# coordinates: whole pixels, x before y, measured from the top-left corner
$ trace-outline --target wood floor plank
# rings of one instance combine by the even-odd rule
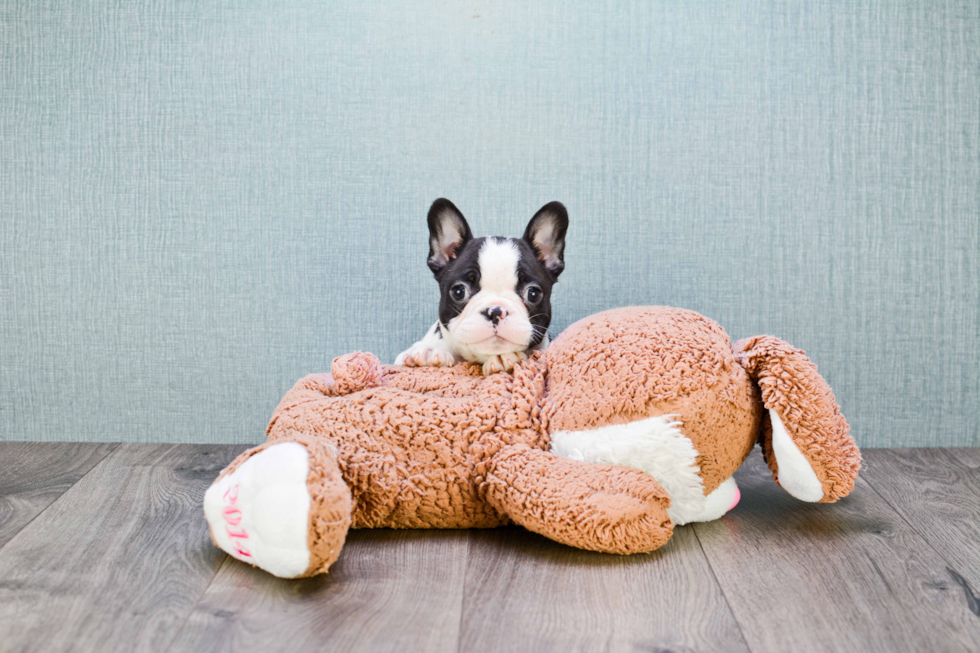
[[[328,574],[304,580],[281,580],[229,557],[183,627],[171,651],[267,651],[271,650],[310,651],[448,651],[456,651],[468,546],[466,531],[424,531],[360,530],[351,532],[340,557]]]
[[[833,505],[799,503],[775,485],[759,454],[753,454],[736,476],[742,491],[742,503],[724,519],[694,526],[699,539],[752,651],[816,651],[839,650],[882,651],[975,651],[980,638],[980,620],[947,587],[949,580],[945,561],[860,477],[852,495]]]
[[[471,532],[470,553],[464,602],[460,651],[472,652],[487,651],[748,651],[731,612],[710,569],[692,529],[679,526],[667,546],[652,554],[628,556],[607,555],[573,549],[515,527]]]
[[[968,448],[947,448],[942,450],[957,458],[958,461],[975,471],[980,470],[980,447],[972,447]]]
[[[93,443],[54,443],[0,442],[0,459],[3,463],[0,467],[0,547],[7,543],[11,538],[109,454],[119,444]]]
[[[606,556],[563,547],[516,527],[483,531],[354,531],[330,575],[302,581],[283,581],[228,558],[210,543],[200,505],[205,488],[242,446],[141,445],[53,445],[0,443],[0,626],[0,650],[177,650],[350,650],[355,651],[614,650],[866,650],[871,651],[976,650],[980,624],[980,449],[865,451],[866,466],[852,496],[833,506],[798,503],[774,484],[757,454],[736,474],[744,497],[733,513],[718,522],[679,528],[666,548],[647,556]]]
[[[173,640],[176,626],[183,621],[207,586],[225,556],[210,544],[201,506],[205,490],[218,472],[245,447],[189,445],[125,445],[117,448],[0,549],[0,640],[6,650],[76,650],[121,651],[160,650]]]
[[[879,449],[864,452],[865,468],[862,473],[867,482],[948,562],[945,589],[958,595],[980,620],[980,449],[913,449],[889,450]]]

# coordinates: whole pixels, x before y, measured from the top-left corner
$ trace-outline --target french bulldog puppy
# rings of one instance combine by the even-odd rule
[[[549,342],[548,329],[551,319],[551,290],[564,268],[563,256],[568,222],[567,210],[559,201],[546,204],[531,219],[522,238],[488,237],[474,238],[463,215],[452,202],[441,197],[433,203],[428,213],[429,245],[428,265],[440,286],[441,295],[438,318],[422,339],[398,356],[394,363],[410,366],[450,366],[463,360],[482,364],[484,374],[509,371],[532,351],[545,348]]]

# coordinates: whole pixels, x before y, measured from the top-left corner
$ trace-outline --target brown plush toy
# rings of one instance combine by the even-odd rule
[[[355,353],[335,359],[331,373],[305,377],[280,401],[267,430],[269,441],[242,454],[225,469],[205,495],[205,512],[216,544],[233,556],[283,578],[325,573],[340,554],[349,528],[460,528],[491,527],[514,522],[561,543],[596,551],[623,554],[653,551],[669,540],[674,525],[719,518],[738,503],[738,490],[731,476],[758,442],[777,482],[793,496],[809,502],[832,502],[850,493],[860,466],[860,455],[829,388],[804,353],[773,337],[759,336],[732,344],[721,326],[691,311],[660,307],[618,309],[593,315],[571,326],[545,350],[508,372],[484,377],[476,364],[461,364],[449,369],[382,366],[372,354]]]

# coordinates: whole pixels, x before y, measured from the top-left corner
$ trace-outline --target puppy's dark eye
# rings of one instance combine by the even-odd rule
[[[462,301],[466,298],[468,290],[466,285],[462,283],[456,283],[450,290],[450,295],[454,301]]]
[[[524,292],[525,299],[528,303],[535,304],[541,300],[543,296],[543,291],[536,285],[529,285]]]

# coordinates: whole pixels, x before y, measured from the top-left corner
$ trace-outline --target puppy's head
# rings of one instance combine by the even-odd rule
[[[567,211],[561,203],[553,202],[542,207],[530,221],[522,239],[492,237],[474,238],[464,217],[448,199],[437,199],[427,215],[430,237],[429,266],[440,285],[441,295],[439,318],[442,334],[461,358],[482,363],[490,356],[533,349],[543,341],[551,319],[550,291],[564,267],[563,252],[568,222]]]

